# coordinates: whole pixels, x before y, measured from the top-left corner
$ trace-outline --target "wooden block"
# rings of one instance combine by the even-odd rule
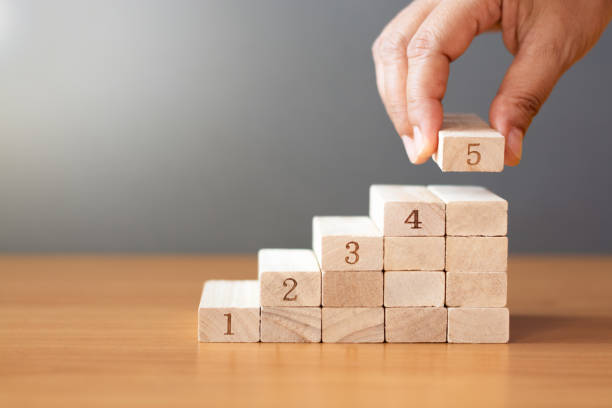
[[[448,272],[446,275],[446,305],[452,307],[502,307],[506,306],[507,298],[507,273],[503,272],[497,272],[493,273],[487,272],[480,273],[468,272]],[[385,296],[388,289],[385,282]]]
[[[443,172],[501,172],[504,167],[504,157],[505,141],[504,137],[476,115],[472,114],[445,114],[442,127],[438,134],[438,149],[433,158],[439,166]]]
[[[503,236],[507,235],[508,202],[502,198],[483,187],[475,186],[441,185],[428,186],[430,190],[446,203],[446,234],[450,236]]]
[[[260,338],[260,319],[259,286],[258,281],[252,280],[235,281],[219,280],[212,280],[205,282],[198,313],[198,330],[200,342],[258,342]]]
[[[263,306],[261,309],[261,342],[321,342],[321,307],[267,307]]]
[[[384,237],[384,270],[396,270],[400,271],[415,270],[422,270],[426,271],[439,270],[443,270],[445,265],[445,237]]]
[[[448,308],[448,343],[507,343],[509,340],[509,310],[506,308]]]
[[[361,271],[357,272],[343,271],[322,271],[322,305],[333,307],[374,307],[383,305],[383,271]]]
[[[402,307],[398,308],[385,308],[385,333],[386,341],[391,343],[402,342],[408,343],[423,342],[446,342],[447,338],[447,309],[443,307],[411,307],[407,308]]]
[[[446,237],[446,272],[505,272],[507,269],[508,245],[507,237]]]
[[[348,216],[344,217],[313,217],[313,247],[322,270],[327,271],[367,271],[382,270],[383,262],[383,241],[382,234],[369,217],[361,216]]]
[[[384,273],[384,307],[440,307],[444,306],[445,291],[445,273],[441,271],[390,271]]]
[[[445,204],[435,195],[424,186],[402,185],[371,185],[370,190],[370,202],[369,206],[370,216],[384,236],[445,236]]]
[[[261,306],[321,306],[321,274],[317,260],[312,250],[300,249],[261,249],[258,254],[258,263]]]
[[[324,343],[380,343],[384,342],[384,307],[368,308],[344,308],[322,307],[322,339]]]

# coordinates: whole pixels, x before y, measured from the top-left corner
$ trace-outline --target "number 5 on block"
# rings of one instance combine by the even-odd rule
[[[476,115],[472,114],[446,114],[440,131],[438,135],[438,152],[432,156],[443,172],[499,172],[503,171],[505,141],[504,137]]]
[[[383,266],[383,238],[382,233],[370,218],[365,216],[348,216],[344,217],[313,217],[313,248],[322,270],[327,271],[381,271]]]

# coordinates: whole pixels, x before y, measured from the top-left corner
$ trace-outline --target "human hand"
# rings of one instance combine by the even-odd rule
[[[386,110],[403,141],[410,160],[416,164],[424,163],[437,149],[438,135],[443,119],[442,99],[446,90],[450,64],[465,52],[474,37],[486,31],[501,30],[504,45],[515,56],[490,107],[489,117],[490,125],[506,137],[505,165],[517,165],[521,160],[523,138],[531,122],[563,73],[572,65],[586,54],[597,41],[612,18],[612,0],[415,0],[388,24],[374,43],[373,51],[378,89]]]

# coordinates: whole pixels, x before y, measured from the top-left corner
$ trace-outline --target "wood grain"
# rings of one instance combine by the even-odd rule
[[[447,338],[447,309],[443,307],[393,307],[385,309],[385,331],[386,341],[392,343],[446,342]]]
[[[384,271],[384,306],[389,307],[440,307],[444,306],[445,296],[445,273],[442,271]]]
[[[48,408],[161,406],[184,407],[232,407],[293,405],[302,406],[370,407],[375,406],[403,407],[407,405],[436,407],[463,406],[487,407],[507,406],[604,407],[612,400],[612,256],[511,256],[509,260],[508,303],[511,313],[511,340],[509,344],[475,345],[449,344],[341,344],[197,343],[197,305],[205,279],[257,279],[256,256],[56,256],[0,256],[0,407],[44,407]]]
[[[446,305],[450,307],[502,307],[506,306],[507,298],[507,273],[503,272],[486,272],[482,273],[470,272],[448,272],[446,275]]]
[[[361,307],[348,308],[322,307],[322,339],[324,343],[382,343],[384,340],[384,307],[371,308]]]
[[[507,269],[508,245],[508,241],[507,237],[449,237],[446,237],[446,266],[445,270],[448,272],[505,272]]]
[[[357,272],[343,271],[322,271],[322,305],[333,307],[374,307],[383,305],[383,271],[361,271]]]
[[[438,149],[433,158],[443,172],[501,172],[504,167],[504,156],[505,138],[475,114],[444,114],[442,127],[438,134]]]
[[[388,271],[399,270],[397,271],[420,270],[428,271],[435,270],[444,270],[445,266],[445,247],[446,241],[445,237],[384,237],[384,270]]]
[[[377,226],[385,236],[445,236],[445,203],[424,186],[406,185],[371,185],[369,196],[369,206],[370,216]]]
[[[321,307],[261,307],[261,342],[321,342]]]
[[[428,187],[436,195],[446,203],[446,234],[450,236],[503,236],[507,235],[508,211],[508,202],[504,199],[483,187],[477,186],[445,185],[433,185]]]
[[[505,343],[509,341],[509,312],[507,308],[448,308],[448,343]]]

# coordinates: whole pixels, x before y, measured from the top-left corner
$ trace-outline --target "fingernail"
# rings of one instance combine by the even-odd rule
[[[508,148],[513,155],[520,161],[522,157],[522,153],[523,133],[520,129],[516,128],[512,128],[508,135],[507,144]]]
[[[414,126],[413,129],[413,135],[417,154],[417,158],[421,155],[423,151],[425,146],[422,133],[421,132],[418,126]]]
[[[401,138],[403,142],[405,149],[409,159],[414,164],[418,156],[417,153],[414,139],[410,137],[407,135],[402,135]]]

